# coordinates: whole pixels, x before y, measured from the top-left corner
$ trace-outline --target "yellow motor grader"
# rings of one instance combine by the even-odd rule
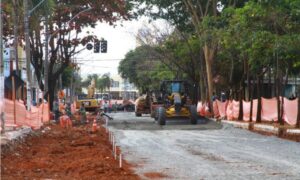
[[[166,120],[174,118],[180,118],[189,119],[191,124],[197,124],[197,119],[198,117],[195,104],[193,105],[189,97],[188,90],[189,92],[188,84],[186,81],[178,80],[174,80],[170,81],[164,80],[166,81],[162,81],[160,88],[161,94],[161,96],[162,97],[158,98],[158,102],[154,107],[150,108],[155,111],[155,120],[157,120],[160,125],[164,125],[166,124]]]

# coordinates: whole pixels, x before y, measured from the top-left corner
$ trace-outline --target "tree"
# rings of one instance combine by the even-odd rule
[[[71,57],[76,54],[76,50],[80,45],[84,46],[91,41],[97,41],[97,37],[89,34],[80,38],[79,35],[82,34],[83,29],[88,26],[95,27],[96,23],[100,21],[104,21],[112,24],[118,20],[123,19],[128,19],[128,16],[125,2],[121,0],[107,1],[101,1],[101,2],[93,0],[85,1],[70,1],[64,0],[62,1],[55,1],[56,7],[50,12],[49,25],[50,23],[49,30],[51,37],[49,41],[50,49],[50,56],[48,78],[48,82],[49,92],[45,92],[50,94],[50,102],[52,102],[55,94],[56,81],[61,73],[68,67],[71,62]],[[41,90],[44,88],[43,81],[39,80],[44,77],[41,70],[43,67],[43,40],[41,34],[41,29],[38,25],[32,28],[31,39],[32,61]],[[93,8],[88,11],[84,11],[89,7]]]
[[[283,2],[276,1],[260,2],[251,1],[247,3],[241,8],[236,9],[230,19],[230,24],[227,30],[230,34],[224,38],[224,44],[228,47],[236,47],[236,51],[246,58],[249,69],[248,76],[252,76],[252,79],[256,79],[258,103],[258,113],[257,120],[260,121],[261,104],[260,99],[262,95],[261,91],[262,83],[265,73],[269,72],[269,77],[273,76],[276,81],[276,91],[278,115],[279,122],[283,123],[282,118],[283,108],[280,102],[283,102],[283,97],[280,101],[279,96],[284,96],[283,91],[283,76],[287,78],[289,73],[297,70],[295,65],[298,60],[299,62],[299,55],[296,51],[294,44],[298,42],[299,44],[299,24],[297,20],[300,16],[295,12],[294,8],[299,8],[299,2],[291,0]],[[229,51],[227,47],[225,51]]]
[[[193,31],[198,39],[198,40],[201,45],[200,50],[203,51],[204,57],[205,62],[201,62],[200,58],[201,65],[206,67],[206,76],[208,91],[208,97],[212,97],[213,89],[213,79],[212,68],[218,47],[218,36],[214,36],[215,29],[211,30],[207,28],[203,28],[206,23],[202,24],[205,17],[214,17],[210,19],[216,18],[220,14],[217,10],[217,0],[179,0],[175,1],[149,0],[135,0],[141,2],[146,2],[147,8],[151,9],[155,6],[159,7],[159,11],[156,13],[150,12],[149,15],[155,18],[158,17],[166,19],[172,22],[172,24],[177,25],[182,31],[187,30],[187,32]],[[241,6],[244,1],[229,1],[223,2],[225,7],[234,6]],[[212,111],[212,101],[210,104]],[[176,16],[180,17],[179,20]],[[204,86],[204,83],[201,84]]]

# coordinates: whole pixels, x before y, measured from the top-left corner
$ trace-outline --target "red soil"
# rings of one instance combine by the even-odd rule
[[[149,173],[144,173],[144,176],[151,179],[159,179],[169,177],[161,173],[155,172],[147,172]]]
[[[111,145],[108,140],[108,136],[102,127],[96,134],[90,134],[91,125],[81,126],[74,127],[70,130],[63,129],[56,125],[50,125],[51,130],[41,133],[36,136],[28,136],[23,143],[18,144],[13,151],[1,152],[1,179],[84,179],[108,179],[112,180],[127,179],[133,180],[140,179],[137,175],[133,173],[129,164],[123,160],[123,167],[119,169],[119,162],[113,158],[111,150]]]

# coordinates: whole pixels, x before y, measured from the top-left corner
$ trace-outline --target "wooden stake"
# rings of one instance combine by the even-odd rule
[[[112,138],[112,134],[109,130],[108,134],[109,132],[109,141],[111,144]]]
[[[49,121],[48,122],[50,123],[50,101],[49,92],[47,97],[48,103],[48,119]]]
[[[119,167],[122,168],[122,154],[120,152],[119,157]]]
[[[106,126],[105,124],[106,132],[107,134],[108,130],[108,118],[106,116],[105,120]]]
[[[114,151],[115,149],[114,153],[114,157],[116,161],[117,157],[117,147],[115,142],[114,148],[115,146]]]
[[[15,102],[16,97],[15,90],[16,90],[15,87],[15,79],[13,75],[12,77],[12,92],[13,90],[12,95],[13,100],[14,112],[13,110],[14,114],[14,123],[16,126],[16,100]],[[17,128],[13,127],[14,130]]]

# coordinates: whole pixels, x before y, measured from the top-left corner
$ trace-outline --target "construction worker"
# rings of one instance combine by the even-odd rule
[[[60,118],[60,124],[62,128],[67,128],[68,129],[72,127],[72,122],[70,118],[66,113],[66,111],[62,111],[62,115],[63,114]]]
[[[56,122],[57,123],[58,123],[60,114],[59,113],[59,104],[57,99],[56,99],[53,104],[54,118]]]
[[[104,113],[102,108],[100,108],[97,113],[96,119],[98,123],[100,120],[104,120],[101,118],[104,116],[108,118],[109,120],[113,120],[113,118],[105,113],[105,111]]]
[[[86,123],[86,111],[83,103],[82,103],[79,110],[80,116],[80,120],[82,124]]]
[[[107,102],[108,101],[105,101],[104,106],[104,112],[107,113],[108,111],[109,106]]]
[[[112,108],[115,114],[117,112],[117,108],[118,104],[117,106],[117,100],[112,106]]]
[[[72,115],[71,108],[71,104],[69,103],[67,103],[66,106],[66,107],[65,109],[67,114],[71,119]]]

